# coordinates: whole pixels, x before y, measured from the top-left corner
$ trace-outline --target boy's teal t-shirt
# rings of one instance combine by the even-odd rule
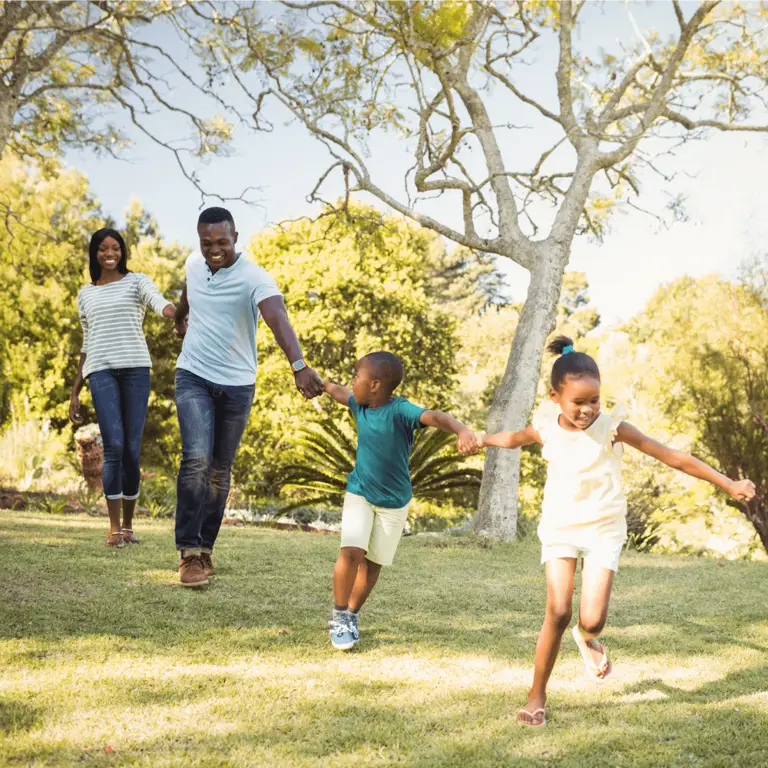
[[[415,430],[424,426],[420,421],[421,415],[426,409],[413,404],[403,397],[395,397],[387,404],[377,408],[361,407],[351,395],[348,404],[357,422],[358,440],[355,465],[347,480],[347,492],[364,497],[371,505],[394,509],[405,507],[412,497],[409,461]]]

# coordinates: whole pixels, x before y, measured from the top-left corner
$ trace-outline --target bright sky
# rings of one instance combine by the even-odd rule
[[[661,227],[655,219],[631,209],[615,216],[603,244],[584,238],[575,240],[570,268],[587,272],[592,297],[605,323],[614,324],[639,312],[658,286],[684,274],[699,276],[715,272],[731,276],[742,260],[764,248],[768,225],[760,210],[768,171],[767,140],[756,134],[717,135],[681,149],[670,168],[679,172],[671,185],[652,175],[644,180],[642,205],[659,212],[665,200],[682,193],[690,220]],[[313,213],[305,198],[328,163],[324,149],[299,126],[282,124],[278,116],[273,134],[239,133],[233,158],[211,160],[201,172],[207,186],[235,195],[248,185],[260,186],[261,207],[253,208],[240,203],[228,204],[235,216],[243,243],[270,223]],[[86,173],[106,212],[120,221],[131,198],[136,196],[157,219],[164,237],[195,247],[195,225],[201,197],[181,175],[170,153],[138,138],[126,161],[98,158],[83,153],[69,153],[68,163]],[[624,3],[617,1],[591,6],[590,26],[580,43],[587,47],[633,41],[634,31]],[[392,139],[373,140],[371,168],[381,187],[394,192],[402,187],[403,171],[413,162]],[[634,19],[642,30],[667,28],[672,21],[668,3],[629,3]],[[537,158],[541,151],[530,131],[508,132],[509,151]],[[551,93],[554,77],[552,66],[541,64],[550,52],[545,51],[528,76],[528,86]],[[528,275],[515,265],[501,261],[514,299],[524,298]],[[430,203],[430,212],[448,222],[454,214],[454,204],[446,200]],[[683,2],[687,16],[693,5]]]

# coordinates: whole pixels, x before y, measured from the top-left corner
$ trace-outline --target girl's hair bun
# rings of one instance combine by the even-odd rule
[[[554,355],[562,355],[564,351],[567,347],[573,347],[573,340],[568,337],[563,335],[559,335],[550,342],[547,347],[547,351]]]

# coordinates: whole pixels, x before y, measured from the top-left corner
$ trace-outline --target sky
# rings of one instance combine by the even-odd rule
[[[660,225],[656,219],[633,209],[617,212],[602,243],[583,236],[575,241],[569,268],[586,272],[591,296],[605,324],[615,325],[638,313],[659,286],[685,274],[697,277],[712,273],[733,276],[742,260],[764,249],[768,226],[761,209],[768,170],[768,145],[761,135],[719,134],[683,147],[666,167],[678,173],[670,184],[652,175],[644,178],[642,204],[658,212],[669,197],[683,195],[688,220]],[[271,223],[314,213],[305,198],[329,162],[323,148],[300,126],[273,112],[275,130],[269,134],[238,132],[232,158],[209,160],[200,170],[206,187],[236,195],[247,186],[258,186],[259,205],[231,204],[243,243]],[[196,243],[195,223],[200,207],[200,195],[179,171],[170,153],[133,134],[134,144],[122,161],[70,151],[65,162],[86,174],[105,211],[120,222],[131,199],[136,197],[158,221],[163,237],[194,247]],[[674,22],[668,3],[614,2],[591,6],[589,21],[577,42],[586,51],[637,43],[637,28],[644,34],[651,29],[668,29]],[[375,179],[387,190],[400,191],[409,158],[397,141],[390,137],[371,141],[371,167]],[[553,97],[553,49],[543,48],[536,52],[536,62],[522,73],[520,82],[545,101]],[[541,151],[534,129],[504,133],[502,149],[517,158],[537,158]],[[503,259],[498,263],[506,277],[510,297],[523,300],[528,282],[526,271]],[[447,200],[430,201],[425,209],[448,223],[455,218],[455,202]],[[687,14],[693,6],[683,2]]]

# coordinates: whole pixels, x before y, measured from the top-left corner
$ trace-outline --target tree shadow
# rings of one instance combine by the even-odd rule
[[[42,713],[40,709],[19,701],[5,697],[0,697],[0,735],[7,736],[32,730],[41,721]]]
[[[3,575],[2,593],[6,619],[0,629],[0,637],[48,639],[109,635],[160,654],[196,654],[206,640],[221,639],[244,651],[269,651],[299,645],[313,652],[328,652],[325,622],[331,599],[331,572],[338,541],[329,537],[252,530],[223,531],[217,553],[225,566],[210,588],[201,592],[177,589],[171,534],[148,530],[139,546],[115,553],[96,540],[93,527],[61,524],[66,533],[59,548],[44,551],[37,540],[55,535],[54,522],[2,518],[3,530],[13,532],[15,556]],[[385,570],[376,592],[360,618],[365,638],[359,653],[406,650],[415,645],[435,653],[477,653],[502,661],[531,661],[544,606],[544,578],[538,560],[538,547],[529,545],[472,546],[461,539],[436,542],[413,537],[403,542],[397,567]],[[764,652],[766,648],[750,636],[751,628],[766,617],[766,610],[743,586],[743,578],[756,564],[731,563],[717,571],[717,583],[705,600],[691,599],[712,581],[713,562],[629,554],[618,577],[605,638],[614,650],[632,653],[636,642],[622,631],[650,624],[661,630],[642,639],[643,654],[701,653],[702,641],[726,642]],[[500,559],[509,561],[509,569],[500,569]]]
[[[759,667],[749,667],[730,672],[723,677],[703,684],[695,689],[689,690],[671,686],[658,677],[648,679],[628,685],[622,689],[622,694],[645,694],[651,692],[659,692],[670,701],[693,704],[702,704],[725,701],[768,691],[768,665]]]

